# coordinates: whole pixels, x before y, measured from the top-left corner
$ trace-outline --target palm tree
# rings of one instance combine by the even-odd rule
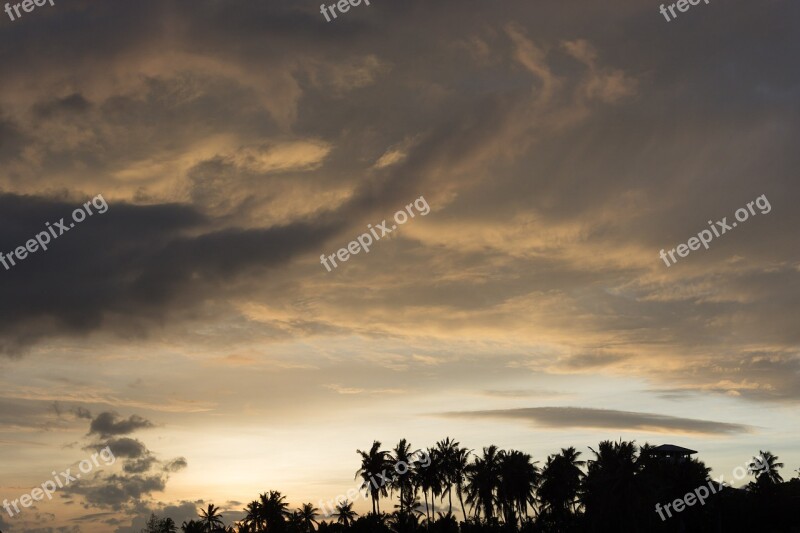
[[[267,531],[279,530],[283,529],[287,518],[290,514],[285,498],[279,491],[270,490],[268,494],[262,493],[259,497],[259,505],[261,510],[261,514],[266,527]]]
[[[181,526],[182,533],[204,533],[207,531],[204,525],[199,521],[191,520],[188,522],[184,521]]]
[[[248,504],[244,510],[246,514],[243,520],[242,519],[243,524],[253,531],[261,531],[266,528],[266,523],[264,519],[261,506],[259,501],[253,501]]]
[[[353,503],[346,500],[343,502],[336,505],[336,511],[333,515],[337,517],[337,523],[341,524],[346,527],[349,527],[355,520],[358,515],[352,508]]]
[[[314,507],[312,503],[304,503],[297,511],[302,520],[303,531],[310,532],[314,530],[314,526],[318,523],[316,519],[318,515],[319,509]]]
[[[483,447],[483,455],[476,458],[472,465],[468,465],[466,474],[467,482],[466,488],[467,502],[476,509],[476,518],[481,510],[483,511],[484,519],[488,521],[494,517],[494,508],[496,500],[495,494],[499,481],[499,458],[497,446]]]
[[[643,479],[638,475],[642,466],[637,457],[637,447],[635,443],[620,440],[619,442],[604,441],[599,444],[598,452],[590,448],[596,457],[589,461],[583,488],[583,499],[589,523],[600,524],[600,531],[628,531],[634,533],[640,530],[636,511],[641,508],[642,495],[646,493],[646,487],[642,485]]]
[[[356,478],[361,477],[363,481],[362,487],[370,496],[372,500],[373,515],[380,513],[379,499],[381,495],[388,496],[388,487],[384,484],[374,480],[375,475],[384,471],[393,469],[389,452],[379,450],[381,443],[375,440],[369,452],[357,450],[362,459],[361,466],[356,473]]]
[[[497,499],[503,512],[505,522],[516,526],[518,513],[520,518],[528,516],[528,504],[535,504],[535,489],[539,482],[539,470],[532,461],[531,455],[515,450],[507,452],[501,452],[499,456],[499,481],[497,489]]]
[[[411,452],[411,444],[406,441],[406,439],[401,439],[393,451],[391,459],[395,464],[395,466],[402,464],[406,465],[406,470],[402,472],[396,470],[396,474],[392,486],[393,488],[397,488],[399,493],[400,510],[401,514],[404,510],[404,500],[407,499],[407,493],[411,491],[413,486],[411,468],[412,462],[412,457],[416,452]]]
[[[425,498],[426,514],[430,522],[435,516],[435,499],[442,493],[442,481],[441,460],[437,450],[428,448],[427,453],[430,459],[430,464],[426,467],[420,467],[415,469],[414,476],[415,485],[422,490]],[[428,514],[428,499],[427,492],[430,491],[431,494],[430,507],[432,513]]]
[[[759,457],[754,457],[752,461],[748,466],[748,471],[755,476],[756,482],[764,484],[775,485],[782,483],[783,479],[778,472],[778,469],[785,467],[783,463],[778,462],[778,457],[767,451],[759,451]]]
[[[563,523],[575,509],[581,482],[584,474],[581,468],[586,463],[577,459],[581,454],[573,447],[562,448],[560,454],[555,454],[548,457],[541,475],[541,483],[538,489],[538,494],[542,507],[542,511],[553,521],[557,523]]]
[[[456,448],[454,453],[453,462],[451,466],[452,470],[452,481],[455,485],[461,508],[464,520],[467,519],[463,498],[464,489],[465,485],[467,468],[469,464],[469,458],[473,451],[466,448]]]
[[[199,515],[205,531],[208,533],[213,533],[215,530],[224,528],[224,524],[222,521],[222,516],[219,508],[212,504],[209,504],[207,510],[201,510]]]
[[[304,529],[304,522],[302,517],[299,512],[296,511],[289,514],[286,521],[286,525],[288,526],[288,531],[292,533],[301,533]],[[268,531],[272,531],[270,528]]]
[[[448,514],[452,514],[452,486],[456,480],[455,466],[459,443],[447,437],[447,438],[436,443],[436,448],[439,460],[439,470],[443,491],[447,493],[449,506]]]

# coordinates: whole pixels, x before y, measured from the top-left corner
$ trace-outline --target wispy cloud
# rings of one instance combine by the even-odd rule
[[[752,432],[752,428],[747,425],[677,417],[665,415],[603,409],[571,407],[536,407],[528,408],[481,411],[449,412],[442,415],[447,417],[462,418],[512,420],[526,422],[538,427],[557,428],[583,428],[629,430],[660,433],[721,434],[735,434]]]

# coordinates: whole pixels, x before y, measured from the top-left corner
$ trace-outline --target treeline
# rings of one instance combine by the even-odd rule
[[[800,478],[784,481],[779,472],[784,465],[771,452],[763,451],[748,464],[747,473],[753,478],[744,489],[735,489],[708,479],[709,470],[702,461],[688,457],[664,457],[647,444],[640,447],[629,441],[602,441],[586,462],[574,447],[564,448],[540,464],[528,454],[517,450],[502,450],[492,444],[476,454],[448,437],[427,450],[414,450],[404,438],[391,450],[383,450],[377,440],[368,451],[357,450],[361,463],[355,475],[361,479],[361,493],[371,499],[371,511],[362,517],[353,510],[353,502],[338,496],[329,516],[310,502],[293,511],[279,491],[269,491],[247,505],[245,519],[225,527],[220,509],[212,504],[200,512],[198,519],[183,523],[179,530],[174,521],[153,516],[142,533],[254,533],[258,532],[281,533],[426,533],[552,533],[749,532],[800,533]],[[701,504],[692,494],[708,494]],[[672,504],[671,512],[664,514],[664,505]]]

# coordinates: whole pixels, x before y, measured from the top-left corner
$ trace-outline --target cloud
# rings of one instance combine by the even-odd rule
[[[177,472],[184,469],[188,467],[188,461],[183,457],[180,457],[173,459],[164,464],[163,469],[167,472]]]
[[[127,475],[99,473],[90,479],[84,478],[77,483],[68,485],[61,489],[66,497],[81,496],[83,508],[108,508],[118,511],[125,509],[133,503],[151,495],[155,492],[163,492],[166,487],[166,479],[160,475],[145,476],[141,475]]]
[[[126,435],[141,429],[145,429],[154,427],[153,423],[146,419],[137,415],[132,415],[127,419],[121,419],[118,413],[114,412],[102,412],[91,421],[88,435],[97,435],[102,438],[106,438],[117,435]]]
[[[225,279],[286,262],[302,251],[318,247],[335,225],[298,223],[264,229],[231,228],[216,230],[204,229],[206,219],[191,207],[175,205],[137,206],[112,203],[105,214],[96,214],[51,243],[49,250],[40,250],[0,276],[0,288],[6,296],[0,303],[0,353],[18,354],[40,340],[61,335],[84,335],[104,329],[127,335],[151,327],[159,316],[175,314],[205,293],[214,293]],[[8,250],[26,242],[45,228],[45,222],[58,220],[72,212],[78,202],[63,202],[45,198],[0,194],[0,250]]]
[[[566,393],[543,389],[526,389],[522,390],[518,389],[516,390],[486,390],[482,393],[487,396],[505,398],[520,398],[543,397],[553,397],[562,396]]]
[[[132,511],[135,515],[130,521],[130,525],[119,525],[114,531],[114,533],[138,533],[145,528],[147,522],[152,514],[156,514],[160,518],[172,518],[175,523],[179,525],[185,521],[187,522],[198,517],[197,506],[194,502],[183,502],[171,505],[160,505],[148,502],[137,505]]]
[[[661,433],[682,433],[716,435],[726,435],[752,432],[752,428],[746,425],[676,417],[665,415],[603,409],[570,407],[536,407],[528,408],[482,411],[472,411],[443,413],[446,417],[466,418],[505,419],[525,421],[538,427],[559,428],[580,428],[634,430]]]

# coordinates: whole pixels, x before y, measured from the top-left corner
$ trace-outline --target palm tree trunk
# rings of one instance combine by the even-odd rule
[[[451,484],[448,488],[449,509],[449,514],[452,514],[452,486]]]
[[[467,516],[465,510],[462,494],[461,488],[457,485],[458,496],[462,510],[462,514],[464,518],[465,522],[467,518]]]
[[[400,510],[400,514],[403,514],[403,503],[404,489],[404,485],[401,481],[399,493],[400,506],[399,508]]]
[[[423,490],[423,492],[425,500],[425,506],[426,516],[428,520],[429,523],[430,521],[430,517],[429,512],[430,512],[428,503],[427,492],[426,490]]]

